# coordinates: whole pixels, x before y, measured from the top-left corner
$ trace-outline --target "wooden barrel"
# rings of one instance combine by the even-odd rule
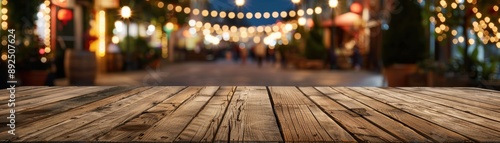
[[[122,71],[123,67],[123,57],[121,53],[107,53],[106,56],[106,71],[109,72],[117,72]]]
[[[65,63],[64,61],[66,76],[70,85],[94,85],[95,80],[97,71],[96,68],[97,64],[96,61],[96,57],[95,53],[87,51],[70,50],[66,50],[65,55]]]

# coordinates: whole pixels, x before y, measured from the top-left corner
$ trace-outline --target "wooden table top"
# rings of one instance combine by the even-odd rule
[[[4,125],[1,129],[0,141],[100,141],[123,142],[128,141],[151,142],[164,142],[187,141],[191,142],[248,141],[281,142],[298,141],[387,142],[461,142],[466,141],[489,142],[500,142],[500,92],[475,88],[387,88],[365,87],[293,87],[289,86],[273,87],[260,87],[240,86],[236,87],[200,86],[179,87],[173,86],[147,87],[98,86],[80,87],[66,86],[64,87],[20,87],[16,89],[15,108],[15,135],[9,134],[5,125],[10,121],[5,118],[10,115],[8,106],[1,106],[0,114]],[[0,95],[0,104],[7,104],[9,98],[8,90]]]

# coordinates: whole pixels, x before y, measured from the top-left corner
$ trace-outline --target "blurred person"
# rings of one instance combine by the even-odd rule
[[[243,65],[245,65],[248,57],[248,52],[244,44],[242,43],[240,43],[239,46],[240,53],[241,63]]]
[[[351,56],[352,65],[355,70],[360,70],[362,62],[362,57],[360,52],[360,48],[357,46],[359,45],[355,45],[353,49],[353,54]]]
[[[254,52],[257,59],[258,65],[258,67],[262,67],[262,64],[264,59],[266,55],[266,48],[263,42],[258,43],[255,47]]]

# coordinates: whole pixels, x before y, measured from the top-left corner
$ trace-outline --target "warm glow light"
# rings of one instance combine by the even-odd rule
[[[305,25],[307,21],[306,18],[302,17],[298,19],[298,23],[300,26],[304,26]]]
[[[295,17],[296,16],[296,12],[294,11],[290,11],[288,15],[291,17]]]
[[[117,44],[120,42],[119,37],[117,36],[113,36],[112,39],[112,43]]]
[[[491,19],[489,17],[485,17],[484,19],[486,23],[489,23]]]
[[[297,11],[297,15],[300,16],[304,16],[304,10],[300,9]]]
[[[194,27],[196,25],[196,21],[192,19],[190,20],[189,20],[188,24],[190,25],[188,26]]]
[[[500,42],[497,42],[496,44],[497,48],[500,48]]]
[[[261,39],[259,36],[255,36],[253,39],[253,42],[256,43],[260,43]]]
[[[218,12],[214,10],[213,12],[212,10],[210,15],[213,17],[217,17],[218,13]]]
[[[206,17],[206,16],[210,15],[209,14],[208,10],[203,10],[202,12],[202,16]]]
[[[235,17],[235,13],[234,12],[230,12],[228,15],[228,16],[230,19],[234,19]]]
[[[289,15],[288,14],[286,11],[282,11],[280,14],[281,17],[284,18]]]
[[[227,13],[223,11],[219,13],[219,15],[221,18],[225,18],[227,15]]]
[[[106,22],[105,11],[101,10],[98,14],[99,30],[99,48],[98,53],[97,51],[98,56],[103,57],[105,56],[106,48],[105,38],[106,34]],[[122,14],[123,12],[123,7],[122,9]],[[131,16],[129,15],[128,15],[129,17]],[[130,13],[130,8],[129,11]]]
[[[451,32],[453,36],[456,36],[458,32],[456,31],[458,30],[452,30],[452,32]]]
[[[269,12],[265,12],[263,15],[264,18],[267,19],[270,17],[270,13]]]
[[[45,57],[43,57],[39,60],[43,63],[46,63],[47,62],[47,58]]]
[[[460,36],[458,39],[459,42],[462,43],[464,42],[464,37]]]
[[[338,0],[329,0],[329,5],[332,9],[333,8],[337,7],[338,3]]]
[[[496,4],[494,7],[493,5],[493,9],[496,13],[499,9],[499,8]]]
[[[131,16],[131,11],[130,7],[126,6],[125,6],[121,8],[121,16],[124,18],[130,18]]]
[[[258,26],[257,28],[257,32],[263,32],[264,31],[264,27],[262,26]]]
[[[279,17],[279,13],[275,11],[273,12],[272,13],[272,17],[274,18],[278,18]]]
[[[168,4],[167,7],[168,10],[170,11],[174,9],[174,8],[173,4]]]
[[[456,9],[458,5],[456,3],[452,3],[451,6],[453,9]]]
[[[322,12],[322,8],[320,7],[316,7],[314,11],[315,11],[316,14],[320,14]]]
[[[166,25],[166,29],[168,30],[172,30],[174,28],[174,24],[170,22],[169,21]]]
[[[250,12],[249,11],[246,15],[247,20],[248,19],[252,19],[253,18],[253,14]]]
[[[241,12],[240,11],[237,15],[238,19],[243,19],[245,15]]]
[[[189,14],[191,11],[192,10],[188,7],[186,7],[185,9],[184,7],[184,12],[185,14]]]
[[[200,12],[199,9],[193,9],[193,12],[192,10],[193,15],[199,15]]]
[[[254,15],[256,19],[260,19],[262,16],[263,15],[259,12],[256,12],[258,13],[254,13],[256,14]]]
[[[307,15],[312,15],[314,12],[315,11],[311,8],[308,8],[306,11]]]
[[[238,6],[243,6],[245,4],[245,0],[235,0],[235,4]]]
[[[300,3],[300,0],[291,0],[292,2],[292,3],[296,4]]]
[[[159,8],[163,8],[164,7],[164,3],[160,1],[160,3],[159,1],[157,5],[158,7]]]
[[[176,6],[175,9],[176,12],[181,12],[182,11],[182,7],[180,6]]]
[[[45,53],[50,53],[51,52],[51,48],[49,47],[47,47],[44,49]]]
[[[469,39],[468,42],[471,46],[472,45],[475,43],[475,40],[473,39]]]
[[[2,53],[1,59],[5,61],[6,59],[7,61],[7,57],[8,58],[6,53]]]

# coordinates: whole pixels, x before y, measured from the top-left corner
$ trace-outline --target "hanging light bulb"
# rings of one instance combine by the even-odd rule
[[[238,6],[243,6],[245,4],[245,0],[235,0],[235,4]]]
[[[338,3],[338,0],[329,0],[329,5],[332,9],[333,8],[337,7]]]

